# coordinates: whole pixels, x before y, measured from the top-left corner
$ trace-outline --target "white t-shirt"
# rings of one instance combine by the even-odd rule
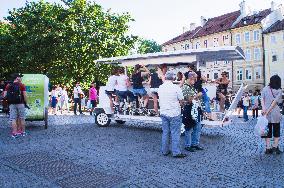
[[[250,97],[248,96],[246,97],[244,97],[243,100],[243,106],[249,106],[250,102]]]
[[[127,80],[130,78],[126,75],[120,75],[119,77],[118,75],[117,82],[117,90],[120,91],[127,91],[128,87],[127,86]]]
[[[79,94],[83,93],[80,86],[76,87],[74,87],[74,98],[79,98]]]
[[[106,91],[114,91],[115,88],[117,84],[117,80],[118,76],[113,75],[109,77],[108,80],[107,84],[106,85]]]
[[[174,84],[170,81],[166,80],[159,88],[158,90],[160,109],[160,113],[161,115],[165,115],[171,117],[175,117],[181,115],[181,107],[179,101],[184,99],[184,97],[181,89],[179,86]]]

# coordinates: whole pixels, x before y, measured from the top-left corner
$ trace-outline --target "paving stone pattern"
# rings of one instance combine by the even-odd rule
[[[262,140],[254,135],[253,130],[256,121],[250,121],[244,124],[240,119],[236,118],[233,125],[227,127],[210,129],[204,127],[201,139],[201,144],[206,150],[192,153],[183,151],[189,155],[183,159],[176,159],[169,156],[165,157],[160,154],[161,131],[159,125],[147,124],[140,122],[127,122],[124,126],[112,123],[110,127],[100,128],[93,124],[52,125],[46,130],[41,126],[28,126],[28,136],[15,139],[9,137],[10,128],[6,126],[0,126],[0,187],[131,187],[260,187],[284,187],[284,154],[279,156],[273,155],[268,156],[264,154],[264,144]],[[184,138],[182,136],[182,147]],[[281,132],[283,136],[283,126]],[[281,150],[283,145],[281,140]]]

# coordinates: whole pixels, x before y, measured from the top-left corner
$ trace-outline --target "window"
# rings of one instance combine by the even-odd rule
[[[260,39],[260,31],[259,30],[255,30],[254,33],[254,41],[259,41]]]
[[[173,47],[173,51],[176,51],[176,49],[177,48]]]
[[[190,44],[185,44],[185,50],[190,49]]]
[[[245,71],[245,74],[246,80],[251,80],[252,78],[252,72],[251,68],[247,68]]]
[[[272,51],[272,57],[271,55],[272,59],[272,62],[276,62],[277,60],[277,55],[276,51]]]
[[[219,45],[218,38],[214,38],[213,41],[213,47],[218,47]]]
[[[225,45],[229,45],[229,35],[224,35],[223,38],[223,44]]]
[[[217,66],[218,65],[218,61],[214,61],[214,66]]]
[[[245,54],[246,60],[249,61],[251,60],[251,50],[250,49],[246,49]]]
[[[204,40],[204,45],[206,49],[208,45],[208,44],[207,40]]]
[[[247,42],[247,44],[250,40],[250,33],[249,32],[245,32],[244,34],[245,42]]]
[[[240,34],[236,34],[235,36],[235,40],[236,44],[241,44],[241,35]]]
[[[231,62],[228,61],[224,61],[224,65],[227,65]]]
[[[218,77],[218,73],[214,73],[214,78],[215,80],[218,79],[219,75]]]
[[[273,55],[272,58],[272,62],[276,62],[277,60],[277,55]]]
[[[257,81],[257,79],[261,79],[261,67],[257,67],[256,69],[255,67],[254,74],[255,72],[254,77]]]
[[[259,61],[261,59],[261,55],[260,48],[254,48],[254,60]]]
[[[236,73],[237,77],[238,82],[239,81],[243,80],[243,73],[242,69],[238,69],[240,70],[237,70],[237,75]]]
[[[211,78],[210,77],[209,73],[208,75],[207,73],[207,79]]]
[[[227,77],[230,81],[230,70],[225,71],[227,72]]]
[[[276,36],[275,35],[271,35],[271,42],[272,44],[276,44],[277,43],[276,40]]]
[[[196,49],[200,48],[200,42],[196,42],[196,46],[195,44]]]

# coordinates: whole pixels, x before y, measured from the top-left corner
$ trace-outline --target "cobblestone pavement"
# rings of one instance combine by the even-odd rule
[[[4,126],[0,127],[0,187],[131,187],[260,187],[284,187],[284,154],[279,156],[273,155],[269,156],[263,155],[264,149],[261,139],[254,136],[253,130],[255,121],[244,123],[236,117],[235,124],[224,128],[203,129],[201,143],[206,150],[192,153],[183,151],[189,155],[183,159],[176,159],[169,156],[165,157],[160,154],[161,131],[156,126],[133,122],[123,125],[113,124],[106,128],[100,128],[93,124],[87,124],[51,126],[46,130],[38,126],[28,127],[28,136],[15,139],[9,137],[10,128]]]

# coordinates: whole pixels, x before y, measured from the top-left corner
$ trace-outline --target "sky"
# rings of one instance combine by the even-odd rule
[[[161,44],[183,33],[183,27],[189,28],[191,22],[200,25],[200,17],[210,18],[234,11],[239,10],[239,5],[242,0],[93,0],[102,6],[106,10],[110,8],[112,12],[118,13],[129,12],[135,20],[130,25],[131,28],[129,32],[130,34],[137,35],[144,38],[154,40]],[[9,9],[18,8],[24,6],[26,0],[0,0],[0,18],[7,16]],[[250,6],[251,10],[262,10],[270,7],[271,0],[245,0],[249,7]],[[284,4],[284,0],[273,0],[278,4]],[[60,3],[60,0],[44,0],[50,2],[55,2]],[[32,2],[37,0],[28,0]]]

